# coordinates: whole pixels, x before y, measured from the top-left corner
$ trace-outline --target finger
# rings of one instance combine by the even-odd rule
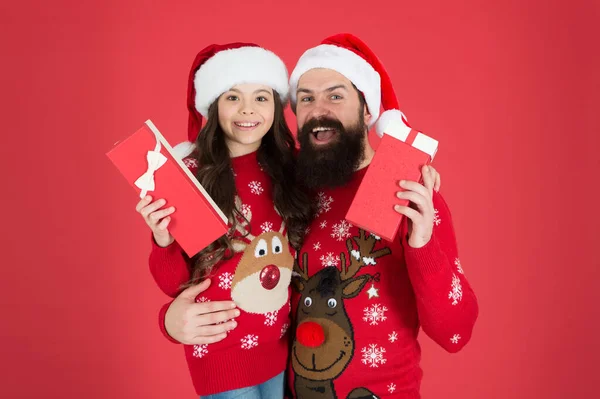
[[[199,336],[192,339],[186,342],[184,342],[188,345],[202,345],[215,343],[220,341],[227,337],[227,333],[223,333],[219,334],[210,336]]]
[[[220,312],[226,310],[233,310],[239,313],[239,309],[235,309],[235,302],[231,301],[213,301],[209,302],[200,302],[195,304],[190,309],[197,315],[201,315],[209,313],[215,313]],[[210,322],[206,324],[211,324]]]
[[[178,295],[177,299],[182,298],[190,300],[195,303],[196,296],[205,291],[211,284],[211,279],[207,279],[196,285],[187,288]]]
[[[431,198],[431,196],[429,190],[424,186],[416,182],[412,181],[403,180],[401,181],[400,182],[400,187],[408,191],[413,191],[418,193],[427,198]]]
[[[422,169],[423,181],[425,187],[430,193],[431,196],[432,194],[434,183],[434,179],[431,171],[428,165],[424,165]]]
[[[432,208],[431,201],[420,194],[412,191],[406,191],[402,192],[397,192],[397,198],[407,200],[416,205],[417,209],[422,213],[426,212],[428,209]]]
[[[158,210],[149,214],[148,217],[149,220],[156,223],[157,222],[167,216],[171,214],[175,211],[175,207],[168,207],[170,208],[162,209]]]
[[[140,213],[142,209],[146,206],[152,201],[152,197],[150,196],[145,196],[144,198],[139,201],[136,205],[136,210],[139,214]]]
[[[208,336],[217,335],[226,332],[230,331],[237,327],[237,322],[233,320],[227,321],[219,324],[199,326],[197,329],[197,337],[204,336]]]
[[[166,216],[157,226],[157,230],[160,232],[165,232],[169,231],[167,229],[171,219],[169,216]]]
[[[397,205],[395,205],[394,208],[397,212],[409,218],[413,223],[417,224],[421,221],[422,217],[422,216],[418,211],[411,208],[407,206]]]
[[[211,325],[224,322],[230,320],[234,319],[240,315],[240,312],[237,308],[232,310],[225,310],[216,312],[208,313],[197,313],[193,320],[194,325],[199,326],[204,326]]]
[[[438,171],[430,165],[429,164],[429,168],[432,174],[434,181],[434,187],[433,187],[436,192],[438,192],[440,188],[441,184],[441,177]]]
[[[140,213],[146,218],[147,218],[150,213],[154,212],[159,209],[167,203],[164,199],[160,199],[151,203],[142,209]]]

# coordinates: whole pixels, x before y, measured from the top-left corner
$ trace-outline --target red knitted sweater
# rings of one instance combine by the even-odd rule
[[[478,314],[478,304],[474,293],[465,277],[458,253],[456,240],[449,208],[440,194],[434,193],[433,201],[436,214],[432,238],[424,247],[416,249],[408,245],[406,219],[396,242],[387,242],[350,224],[344,218],[365,172],[366,168],[355,173],[350,183],[342,187],[317,192],[318,214],[307,235],[295,272],[292,302],[293,338],[288,370],[288,381],[294,397],[301,399],[364,398],[419,398],[422,375],[418,337],[420,329],[448,352],[457,352],[469,342]],[[160,310],[159,322],[164,334],[164,317],[169,303]]]
[[[422,373],[420,366],[420,348],[417,339],[420,328],[448,352],[456,352],[469,341],[478,312],[477,300],[464,275],[459,258],[450,212],[441,195],[434,193],[435,222],[432,238],[424,247],[417,249],[408,246],[406,218],[396,242],[387,242],[346,222],[345,216],[360,183],[366,172],[366,168],[355,173],[350,183],[343,187],[317,192],[318,216],[312,225],[299,257],[298,277],[292,280],[297,288],[292,295],[292,319],[296,327],[291,350],[289,384],[298,399],[363,398],[418,398]]]
[[[233,241],[235,253],[232,259],[220,262],[211,274],[212,283],[209,288],[197,297],[197,302],[225,300],[234,300],[242,313],[236,320],[239,325],[221,342],[208,345],[184,345],[185,354],[194,386],[198,395],[207,395],[259,384],[266,381],[285,370],[289,343],[286,332],[289,325],[289,295],[294,253],[288,243],[285,227],[273,204],[271,180],[258,163],[255,153],[231,159],[238,198],[236,203],[250,223],[250,234],[242,238],[243,231],[235,231]],[[181,292],[181,285],[190,279],[189,260],[176,242],[165,248],[158,247],[153,241],[149,262],[151,272],[157,284],[167,295],[174,297]],[[194,173],[197,168],[195,160],[189,157],[183,161]],[[164,332],[164,321],[161,326]]]

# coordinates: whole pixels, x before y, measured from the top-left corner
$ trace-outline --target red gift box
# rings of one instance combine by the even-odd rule
[[[407,205],[409,201],[399,199],[395,194],[400,191],[404,191],[399,185],[399,180],[405,180],[421,182],[421,166],[431,163],[437,151],[438,142],[432,138],[407,126],[403,122],[392,120],[386,127],[380,143],[347,213],[346,218],[349,222],[378,236],[388,241],[393,241],[399,229],[403,216],[393,209],[396,204]]]
[[[227,219],[223,213],[183,162],[175,156],[172,148],[153,123],[149,120],[138,130],[124,141],[116,143],[113,149],[106,154],[125,178],[140,194],[140,199],[150,192],[154,200],[164,198],[169,206],[175,206],[168,229],[190,258],[227,232]]]

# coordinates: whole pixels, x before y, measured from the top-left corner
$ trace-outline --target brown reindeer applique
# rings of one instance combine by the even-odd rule
[[[257,236],[252,235],[240,222],[236,228],[243,236],[232,240],[234,252],[244,252],[237,266],[231,285],[231,298],[239,308],[249,313],[262,314],[277,311],[288,302],[288,288],[291,280],[294,258],[289,249],[288,241],[285,233],[285,224],[283,220],[278,231],[267,231]],[[240,198],[236,196],[236,206],[238,210],[243,210]],[[252,218],[252,213],[248,210],[244,214],[249,223]]]
[[[376,265],[376,259],[392,253],[388,247],[373,250],[378,240],[373,234],[367,237],[364,230],[359,229],[359,235],[348,239],[346,243],[348,253],[349,265],[344,252],[340,254],[341,270],[334,266],[326,267],[309,278],[307,252],[302,255],[303,267],[296,261],[294,265],[295,274],[293,280],[294,286],[301,295],[296,314],[296,332],[292,345],[292,364],[295,375],[295,389],[298,398],[333,399],[337,398],[333,381],[342,373],[351,361],[355,349],[353,328],[343,302],[358,295],[364,287],[374,276],[367,274],[356,276],[359,270],[368,265]],[[366,388],[355,388],[348,396],[348,399],[368,398],[372,399],[377,397]],[[354,249],[353,242],[357,244],[358,250]]]

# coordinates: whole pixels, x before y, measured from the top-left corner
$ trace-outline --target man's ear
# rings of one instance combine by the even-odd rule
[[[369,111],[367,106],[365,103],[364,108],[363,115],[364,121],[366,125],[369,125],[372,118],[372,116]]]

